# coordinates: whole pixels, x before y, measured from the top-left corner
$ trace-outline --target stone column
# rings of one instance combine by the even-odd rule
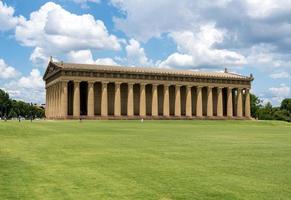
[[[121,105],[120,107],[121,102],[120,89],[120,84],[122,83],[118,82],[115,82],[115,96],[114,111],[114,116],[118,116],[117,117],[121,116]]]
[[[155,84],[152,84],[152,116],[158,116],[158,99],[157,86],[159,85]]]
[[[196,116],[198,117],[202,117],[203,113],[202,112],[202,88],[201,86],[197,86],[197,93],[196,91],[197,95],[196,112]]]
[[[233,110],[232,95],[232,89],[233,88],[229,87],[227,89],[227,116],[229,117],[233,117]]]
[[[168,117],[169,117],[169,112],[170,114],[169,109],[169,85],[165,84],[164,87],[164,91],[163,106],[163,116]]]
[[[73,116],[79,118],[80,116],[80,82],[78,81],[74,81],[74,94],[73,105],[74,103],[73,108]]]
[[[108,116],[108,101],[107,86],[108,82],[102,82],[101,100],[101,116],[106,116],[104,117]]]
[[[217,101],[217,115],[218,117],[222,117],[223,115],[223,106],[222,93],[222,89],[223,88],[219,87],[217,89],[217,96],[218,94]]]
[[[191,117],[192,115],[192,105],[191,90],[191,86],[186,86],[186,115],[187,117]]]
[[[52,116],[54,119],[55,115],[55,85],[53,85],[52,88]]]
[[[49,117],[53,116],[52,115],[52,100],[51,102],[52,98],[51,85],[49,88],[49,108],[48,113],[49,111]]]
[[[58,117],[58,83],[56,83],[55,86],[55,97],[54,101],[55,103],[55,107],[54,112],[55,110],[54,116],[55,118]]]
[[[180,85],[175,85],[175,116],[180,117],[181,115],[181,104],[180,89]]]
[[[50,117],[48,115],[48,107],[49,109],[48,104],[48,99],[49,95],[48,92],[48,88],[46,88],[46,96],[45,109],[45,114],[46,118]]]
[[[61,116],[62,118],[66,118],[68,113],[68,93],[67,82],[61,82]]]
[[[45,106],[45,115],[47,119],[48,117],[48,88],[45,88],[46,97]]]
[[[242,90],[243,89],[239,88],[237,90],[237,105],[236,103],[237,107],[237,117],[242,117]]]
[[[59,104],[60,100],[59,102],[60,97],[59,99],[60,96],[59,93],[60,95],[59,91],[60,91],[59,87],[59,83],[56,83],[56,115],[54,116],[59,117],[60,113],[60,109]]]
[[[140,116],[142,117],[146,116],[146,101],[145,86],[146,84],[145,83],[141,83],[140,86]]]
[[[87,109],[88,117],[94,117],[94,82],[88,82],[88,98]]]
[[[246,89],[245,92],[246,92],[245,95],[246,95],[245,100],[245,115],[248,119],[249,118],[251,117],[250,108],[250,98],[249,89]]]
[[[207,115],[208,117],[212,117],[213,115],[213,101],[212,88],[214,87],[208,86],[207,91]]]
[[[133,103],[134,99],[133,98],[133,83],[128,83],[128,92],[127,107],[127,116],[131,117],[132,115],[133,117],[134,112],[134,108]]]
[[[54,116],[53,115],[53,100],[52,102],[53,96],[53,86],[50,86],[50,108],[49,113],[50,111],[50,117]]]

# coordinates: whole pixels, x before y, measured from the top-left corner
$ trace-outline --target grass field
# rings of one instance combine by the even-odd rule
[[[283,122],[251,121],[146,121],[142,123],[138,121],[61,121],[13,122],[0,122],[0,199],[51,199],[86,199],[90,200],[109,199],[159,199],[163,200],[178,199],[252,199],[291,199],[291,125]]]

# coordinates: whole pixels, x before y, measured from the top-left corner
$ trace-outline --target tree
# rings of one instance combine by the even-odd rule
[[[0,89],[0,117],[6,116],[8,118],[14,118],[19,116],[27,118],[27,119],[31,117],[31,115],[34,119],[35,117],[39,118],[43,118],[45,114],[44,113],[44,109],[40,107],[35,106],[28,103],[26,103],[22,101],[17,101],[9,98],[9,94],[4,91]]]
[[[251,110],[251,116],[255,118],[258,118],[258,113],[259,109],[262,107],[262,100],[261,100],[256,96],[254,94],[250,94],[250,98]]]
[[[270,102],[268,102],[265,106],[258,109],[257,111],[258,119],[265,120],[273,120],[274,118],[273,114],[273,110],[272,106]]]
[[[11,109],[10,110],[8,116],[8,118],[17,118],[18,117],[16,112],[15,112],[13,108]]]
[[[288,98],[284,99],[281,103],[281,107],[279,107],[283,110],[287,110],[290,114],[291,112],[291,98]]]
[[[11,103],[9,98],[9,94],[4,91],[0,89],[0,115],[1,117],[8,114],[8,112],[10,109],[10,105]]]

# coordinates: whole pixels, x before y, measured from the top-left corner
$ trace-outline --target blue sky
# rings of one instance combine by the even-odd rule
[[[14,98],[31,102],[44,103],[44,85],[42,78],[50,56],[59,61],[69,62],[107,64],[195,70],[221,71],[226,67],[232,72],[246,75],[253,74],[255,78],[253,83],[252,92],[259,96],[265,102],[269,101],[278,106],[282,98],[291,97],[291,0],[267,0],[263,1],[255,0],[218,0],[214,2],[210,0],[107,0],[58,0],[54,1],[36,0],[32,1],[14,0],[0,0],[0,88],[5,89]]]

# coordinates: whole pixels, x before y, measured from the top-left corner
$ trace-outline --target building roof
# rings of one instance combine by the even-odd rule
[[[252,76],[250,76],[250,77],[237,74],[228,72],[214,72],[198,71],[182,70],[166,69],[150,67],[134,67],[118,66],[108,65],[86,64],[68,63],[60,62],[49,62],[52,63],[58,67],[67,70],[79,70],[100,71],[115,72],[136,73],[150,74],[165,75],[179,75],[188,76],[218,78],[223,78],[242,79],[253,80]]]

